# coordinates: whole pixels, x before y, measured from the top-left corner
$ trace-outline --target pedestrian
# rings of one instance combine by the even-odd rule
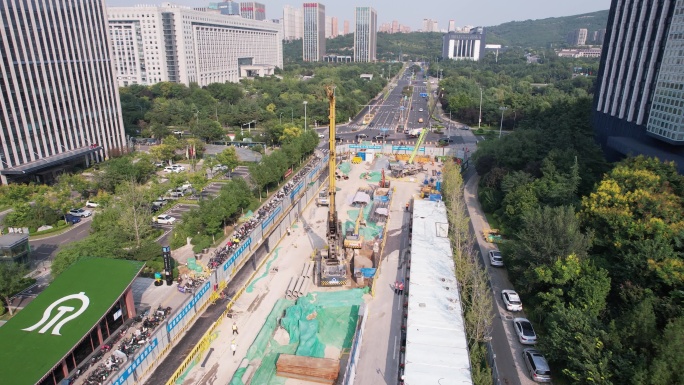
[[[395,281],[394,288],[395,294],[398,294],[399,292],[399,281]]]
[[[405,209],[408,213],[409,209],[409,203],[406,203],[405,208]]]
[[[232,340],[231,344],[231,348],[233,355],[234,357],[237,349],[236,341],[234,340]]]
[[[233,335],[239,334],[238,331],[238,327],[235,321],[232,326],[232,329]]]
[[[399,295],[403,295],[404,287],[404,281],[402,280],[399,284]]]
[[[287,230],[287,234],[288,236],[291,235],[291,230],[288,226]]]

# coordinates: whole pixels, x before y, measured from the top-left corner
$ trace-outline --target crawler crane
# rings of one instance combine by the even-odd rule
[[[328,211],[326,237],[328,246],[320,251],[319,268],[320,274],[320,278],[319,282],[320,286],[339,286],[346,285],[347,281],[347,265],[343,253],[343,249],[341,229],[341,224],[338,219],[335,197],[336,193],[335,178],[336,165],[335,118],[335,99],[334,86],[327,86],[326,91],[329,101],[329,106],[330,110],[329,117],[330,122],[329,131],[329,169],[328,186],[327,190],[328,194]]]

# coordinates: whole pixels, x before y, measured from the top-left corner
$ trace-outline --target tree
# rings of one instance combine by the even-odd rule
[[[239,165],[239,159],[235,148],[231,146],[226,148],[220,153],[216,155],[216,159],[218,163],[227,167],[231,171]]]
[[[549,314],[545,323],[547,333],[540,343],[541,347],[552,366],[562,368],[562,373],[575,383],[584,384],[611,385],[612,374],[610,366],[611,360],[611,352],[606,345],[607,335],[595,318],[580,309],[570,306],[557,305]]]
[[[123,183],[117,187],[117,195],[121,198],[117,203],[117,209],[121,215],[117,222],[120,229],[123,233],[133,237],[135,247],[140,248],[144,239],[152,230],[150,219],[151,212],[148,204],[152,197],[148,195],[148,190],[137,184],[131,181]]]
[[[195,125],[191,130],[194,135],[208,142],[219,140],[224,138],[225,132],[221,126],[222,125],[218,122],[210,119],[202,118],[197,121]]]
[[[684,265],[682,259],[684,232],[684,177],[677,174],[674,164],[639,156],[623,161],[604,177],[593,193],[583,199],[580,215],[583,224],[595,232],[594,251],[601,264],[611,267],[611,275],[617,284],[629,281],[643,287],[648,287],[659,293],[684,286]]]
[[[174,158],[176,149],[170,145],[166,144],[162,144],[151,147],[149,150],[150,154],[156,159],[160,161],[165,163]]]
[[[10,315],[14,315],[14,311],[11,305],[10,298],[26,287],[26,281],[24,277],[29,271],[22,265],[15,263],[0,263],[0,295],[7,305]]]

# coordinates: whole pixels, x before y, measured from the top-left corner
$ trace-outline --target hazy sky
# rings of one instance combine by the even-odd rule
[[[448,20],[453,19],[457,26],[469,25],[480,26],[488,26],[500,24],[508,21],[546,18],[572,15],[610,9],[610,0],[574,0],[568,1],[546,0],[371,0],[350,2],[343,0],[319,1],[326,6],[326,16],[335,16],[339,20],[339,28],[342,29],[343,20],[349,20],[353,26],[353,10],[355,6],[373,6],[378,14],[378,24],[395,20],[416,30],[421,28],[423,18],[438,20],[440,29],[447,27]],[[261,0],[266,6],[267,19],[282,18],[283,5],[301,6],[304,1],[278,0]],[[127,6],[141,4],[161,4],[162,0],[106,0],[108,6]],[[206,6],[210,2],[216,2],[220,0],[177,0],[169,2],[194,7]]]

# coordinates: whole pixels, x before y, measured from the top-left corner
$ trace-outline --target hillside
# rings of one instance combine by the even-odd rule
[[[531,20],[507,22],[496,26],[487,27],[487,44],[500,44],[510,46],[532,47],[536,48],[539,47],[548,48],[552,43],[554,47],[557,45],[564,45],[568,33],[573,30],[581,28],[587,28],[590,37],[592,32],[597,30],[606,28],[608,16],[608,10],[570,16]]]

